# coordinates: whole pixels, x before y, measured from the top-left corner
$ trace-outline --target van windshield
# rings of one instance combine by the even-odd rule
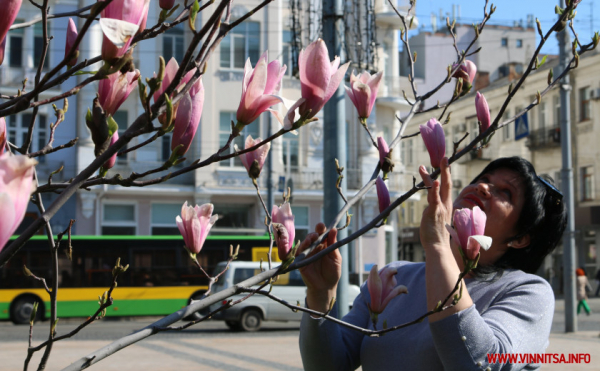
[[[246,280],[260,273],[261,271],[260,269],[248,268],[237,268],[234,273],[233,282],[235,284],[237,284]]]

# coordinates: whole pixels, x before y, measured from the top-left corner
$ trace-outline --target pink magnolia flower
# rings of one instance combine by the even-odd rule
[[[0,64],[1,66],[4,60],[5,54],[6,40],[7,38],[5,37],[0,43]]]
[[[174,7],[175,0],[159,0],[159,4],[160,8],[165,10],[169,10]]]
[[[388,145],[383,137],[377,137],[377,142],[379,154],[379,159],[380,167],[383,169],[386,157],[388,157],[390,150],[388,146]]]
[[[0,250],[2,249],[23,220],[31,194],[36,188],[33,178],[34,167],[37,163],[37,161],[26,156],[14,156],[9,153],[5,153],[0,156],[0,210],[2,210],[2,221],[0,224]]]
[[[154,92],[153,97],[155,102],[162,96],[171,83],[179,69],[178,63],[173,56],[168,62],[165,67],[165,73],[161,84],[159,88]],[[191,77],[188,72],[182,79],[182,81],[178,87],[187,82]],[[156,72],[153,76],[156,77]]]
[[[102,60],[109,60],[122,57],[130,46],[133,36],[140,30],[144,30],[149,8],[150,0],[113,0],[101,13],[101,19],[100,23],[104,36],[102,47]]]
[[[6,43],[6,37],[8,32],[10,28],[13,24],[19,12],[22,2],[22,0],[0,0],[0,6],[2,10],[0,13],[0,40],[2,43]],[[3,58],[4,51],[2,46],[2,51],[0,54],[2,54],[2,58],[0,58],[0,65]]]
[[[365,119],[369,117],[372,111],[377,95],[383,72],[381,71],[373,75],[366,71],[364,71],[359,76],[355,76],[353,72],[350,77],[350,87],[345,86],[346,92],[356,108],[361,119]]]
[[[299,71],[301,86],[301,98],[291,107],[286,115],[283,128],[290,129],[298,118],[305,120],[313,118],[333,95],[342,81],[346,72],[350,62],[340,66],[340,58],[336,56],[334,60],[330,62],[327,48],[323,39],[320,39],[310,44],[306,49],[301,51],[299,57]]]
[[[491,117],[488,104],[483,94],[477,92],[475,99],[476,109],[478,119],[481,124],[481,131],[483,132],[487,130],[490,126],[491,122]]]
[[[72,18],[69,19],[66,36],[65,55],[65,59],[69,53],[77,38],[78,34],[77,28]],[[77,63],[77,56],[73,57],[66,65],[72,67]],[[78,47],[76,50],[78,51]]]
[[[289,203],[286,202],[280,207],[273,205],[272,212],[272,222],[274,223],[281,224],[287,233],[279,232],[281,233],[276,233],[276,239],[278,250],[278,256],[283,261],[288,258],[294,243],[295,233],[294,217]],[[276,225],[276,229],[280,229],[282,228]]]
[[[102,167],[105,171],[106,170],[110,169],[115,165],[117,157],[116,153],[108,159],[103,165]],[[113,145],[119,138],[118,131],[115,131],[111,137],[109,147]]]
[[[204,100],[204,88],[200,77],[194,84],[189,91],[181,100],[177,106],[177,114],[174,121],[174,128],[172,137],[171,148],[173,151],[180,145],[184,145],[177,150],[179,156],[183,156],[188,151],[190,147],[198,127],[202,113]]]
[[[0,117],[0,155],[1,155],[5,152],[6,142],[7,144],[7,139],[6,122],[4,117]]]
[[[446,149],[445,135],[442,126],[436,118],[432,118],[424,125],[420,125],[420,132],[430,156],[431,165],[435,168],[438,168],[442,159],[444,158]]]
[[[237,112],[237,125],[240,132],[242,127],[251,123],[258,118],[260,114],[264,112],[270,107],[281,102],[281,98],[275,94],[279,92],[281,84],[281,80],[287,68],[285,65],[281,66],[278,60],[274,60],[267,65],[268,56],[268,52],[265,51],[253,69],[249,58],[247,59],[244,70],[244,75],[241,100]]]
[[[135,70],[134,72],[128,72],[124,74],[120,72],[113,73],[104,79],[100,80],[98,93],[99,95],[99,102],[107,115],[114,115],[117,110],[128,97],[131,92],[137,87],[138,81],[140,74],[139,70]]]
[[[378,176],[376,182],[376,188],[380,213],[382,212],[390,206],[390,197],[388,189],[383,180],[380,176]]]
[[[467,259],[472,260],[476,259],[479,252],[480,248],[488,249],[491,245],[491,238],[484,235],[486,220],[486,214],[476,205],[472,210],[467,208],[459,209],[455,211],[453,216],[454,228],[447,226],[448,231],[454,240],[458,243]]]
[[[250,177],[250,178],[254,179],[258,178],[263,167],[264,163],[266,159],[271,146],[270,142],[261,146],[253,151],[248,152],[244,154],[240,155],[240,159],[243,165],[246,169]],[[262,138],[253,139],[251,135],[248,135],[245,142],[245,149],[252,147],[262,142]],[[238,151],[237,145],[234,150]]]
[[[453,77],[458,78],[462,78],[465,83],[472,84],[476,76],[477,66],[473,62],[469,60],[465,60],[460,66],[458,70],[453,74]],[[453,65],[453,69],[457,66]]]
[[[385,267],[378,273],[378,266],[374,265],[371,269],[367,282],[367,286],[370,296],[370,301],[369,308],[372,313],[379,314],[383,312],[391,300],[402,293],[409,293],[406,287],[402,285],[398,286],[395,276],[397,272],[396,268]]]
[[[180,232],[184,239],[185,246],[192,255],[198,254],[201,250],[208,234],[211,228],[218,219],[218,215],[212,215],[214,208],[213,204],[209,203],[200,206],[196,205],[195,207],[188,206],[186,201],[182,207],[181,216],[176,216],[176,222]]]

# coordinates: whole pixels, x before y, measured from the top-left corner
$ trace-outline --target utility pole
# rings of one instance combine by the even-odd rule
[[[575,246],[574,195],[571,144],[570,103],[570,97],[571,87],[569,74],[566,74],[560,83],[560,93],[561,115],[560,119],[561,137],[562,162],[561,179],[561,187],[564,193],[564,199],[567,209],[567,226],[563,238],[563,274],[564,290],[565,312],[565,332],[577,332],[577,319],[575,315]],[[560,66],[561,71],[567,68],[570,58],[569,56],[571,47],[568,29],[565,29],[558,33]],[[565,0],[561,0],[561,8],[566,8]]]
[[[336,189],[337,174],[335,160],[337,159],[340,167],[346,168],[346,151],[347,139],[345,119],[345,90],[342,83],[324,108],[324,172],[323,176],[324,184],[324,218],[326,223],[332,222],[344,204]],[[331,61],[336,56],[342,57],[342,53],[344,41],[343,0],[323,0],[323,38],[327,46]],[[338,285],[336,303],[338,319],[342,317],[349,311],[348,303],[349,265],[348,246],[344,246],[339,249],[343,260],[341,280]],[[347,234],[347,229],[338,232],[338,240],[345,238]],[[341,183],[342,192],[346,193],[346,180]]]

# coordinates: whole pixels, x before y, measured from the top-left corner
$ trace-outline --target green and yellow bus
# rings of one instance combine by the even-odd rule
[[[122,265],[129,264],[129,268],[118,280],[118,286],[113,292],[114,304],[107,309],[106,316],[126,316],[167,315],[187,305],[191,300],[200,296],[206,291],[208,281],[191,260],[183,247],[182,236],[72,236],[72,261],[67,257],[62,246],[59,251],[58,272],[59,289],[57,299],[58,317],[87,317],[95,313],[98,307],[98,296],[108,289],[112,281],[112,269],[120,256]],[[49,287],[52,287],[51,258],[46,236],[34,236],[0,271],[0,320],[9,320],[21,324],[28,323],[33,304],[38,301],[38,319],[48,318],[50,314],[50,298],[40,282],[22,273],[24,264],[37,276],[45,278]],[[266,257],[270,239],[265,236],[209,236],[201,252],[197,257],[205,270],[210,273],[218,263],[228,259],[230,245],[240,245],[238,260],[259,260]]]

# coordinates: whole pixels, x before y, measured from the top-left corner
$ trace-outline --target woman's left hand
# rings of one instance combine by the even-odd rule
[[[429,187],[427,197],[428,205],[423,214],[420,229],[420,236],[423,247],[427,250],[431,247],[448,247],[450,237],[445,224],[451,225],[453,209],[452,196],[452,183],[448,158],[445,156],[440,165],[440,180],[433,180],[424,166],[419,166],[419,172],[424,182],[425,186]]]

